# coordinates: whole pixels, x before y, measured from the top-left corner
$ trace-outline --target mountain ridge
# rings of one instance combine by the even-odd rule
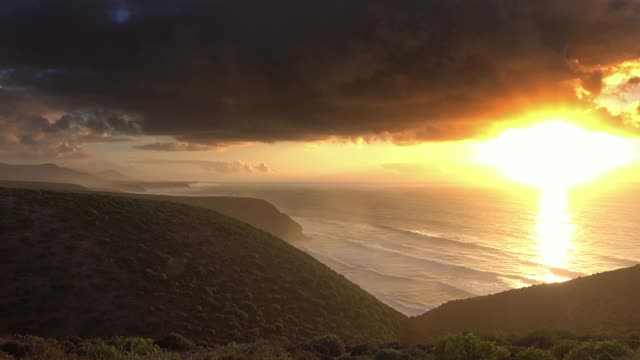
[[[581,277],[561,283],[542,284],[518,289],[514,289],[490,295],[450,301],[421,315],[410,318],[410,333],[413,341],[435,336],[440,336],[456,332],[472,331],[483,334],[504,335],[545,329],[550,330],[568,331],[579,334],[626,335],[640,331],[640,264],[631,267],[619,269]]]
[[[288,241],[296,241],[305,239],[302,227],[289,216],[264,199],[217,196],[178,196],[132,193],[126,192],[107,192],[95,191],[80,185],[65,183],[26,181],[14,181],[0,180],[0,186],[12,188],[21,188],[60,191],[91,192],[130,197],[171,201],[206,208],[240,220],[260,229],[268,232],[275,236]]]
[[[310,256],[282,240],[239,221],[207,209],[173,202],[90,193],[58,192],[0,188],[0,255],[3,259],[0,266],[0,304],[0,334],[25,333],[43,336],[159,336],[176,331],[193,339],[221,343],[282,336],[292,339],[306,339],[326,333],[334,333],[352,341],[387,342],[401,338],[407,318]]]

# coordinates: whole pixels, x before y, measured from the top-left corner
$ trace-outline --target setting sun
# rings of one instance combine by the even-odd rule
[[[495,167],[509,179],[543,188],[564,188],[579,183],[590,181],[605,172],[629,162],[633,156],[632,144],[628,139],[602,132],[592,132],[569,122],[557,121],[548,121],[527,128],[506,130],[497,137],[481,144],[478,148],[478,161]]]

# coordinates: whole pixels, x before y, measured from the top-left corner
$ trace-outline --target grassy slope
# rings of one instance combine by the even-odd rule
[[[331,331],[351,341],[388,341],[398,338],[405,322],[404,317],[314,259],[283,241],[245,224],[212,211],[175,203],[104,195],[8,189],[0,188],[0,277],[0,333],[27,333],[50,336],[76,335],[87,336],[139,335],[153,337],[176,331],[194,339],[222,342],[280,335],[301,339]]]
[[[482,333],[517,333],[539,329],[569,330],[578,333],[621,335],[640,331],[640,265],[628,268],[576,279],[565,283],[540,285],[505,292],[493,295],[449,302],[420,316],[411,319],[415,340],[455,332],[470,330]]]
[[[272,204],[262,199],[235,197],[213,196],[172,196],[116,192],[112,193],[106,192],[99,192],[104,194],[135,197],[139,198],[171,201],[210,209],[242,221],[282,239],[288,241],[296,241],[305,239],[302,227],[286,214],[282,213]],[[78,192],[92,191],[83,186],[67,183],[13,181],[0,180],[0,187],[47,190]]]
[[[137,195],[130,194],[126,195],[153,199],[172,201],[205,208],[216,211],[242,221],[282,239],[289,241],[296,241],[304,239],[303,231],[301,226],[287,215],[281,212],[272,204],[262,199],[235,197],[213,196],[173,196],[151,195]]]

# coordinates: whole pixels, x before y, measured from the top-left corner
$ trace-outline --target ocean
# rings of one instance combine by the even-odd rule
[[[407,186],[300,184],[196,184],[186,193],[192,195],[223,195],[256,197],[267,200],[301,224],[308,239],[293,244],[407,316],[418,315],[447,301],[498,292],[545,282],[556,282],[594,273],[634,265],[640,261],[640,186],[627,185],[602,188],[583,186],[567,191],[558,189],[541,191],[525,187],[485,188],[442,186]]]

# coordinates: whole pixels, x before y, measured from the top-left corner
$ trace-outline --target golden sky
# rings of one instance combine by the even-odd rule
[[[309,181],[490,183],[517,179],[512,170],[522,164],[495,153],[516,153],[534,163],[546,147],[544,133],[524,151],[519,144],[497,146],[490,161],[478,159],[484,145],[512,129],[521,130],[546,122],[573,124],[595,134],[604,133],[629,139],[602,144],[599,140],[570,141],[582,132],[567,132],[567,147],[557,143],[553,151],[576,164],[597,158],[597,168],[574,170],[593,179],[607,176],[635,182],[640,116],[640,55],[636,34],[640,33],[640,1],[581,0],[579,8],[570,0],[534,0],[514,3],[497,0],[459,4],[455,1],[363,2],[328,1],[308,4],[287,0],[278,8],[256,1],[251,8],[232,2],[222,6],[218,3],[166,0],[173,6],[161,6],[138,0],[123,2],[69,2],[66,7],[17,1],[0,10],[0,161],[11,163],[54,163],[94,171],[116,169],[134,178],[221,181]],[[617,146],[624,141],[627,150],[606,151]]]

